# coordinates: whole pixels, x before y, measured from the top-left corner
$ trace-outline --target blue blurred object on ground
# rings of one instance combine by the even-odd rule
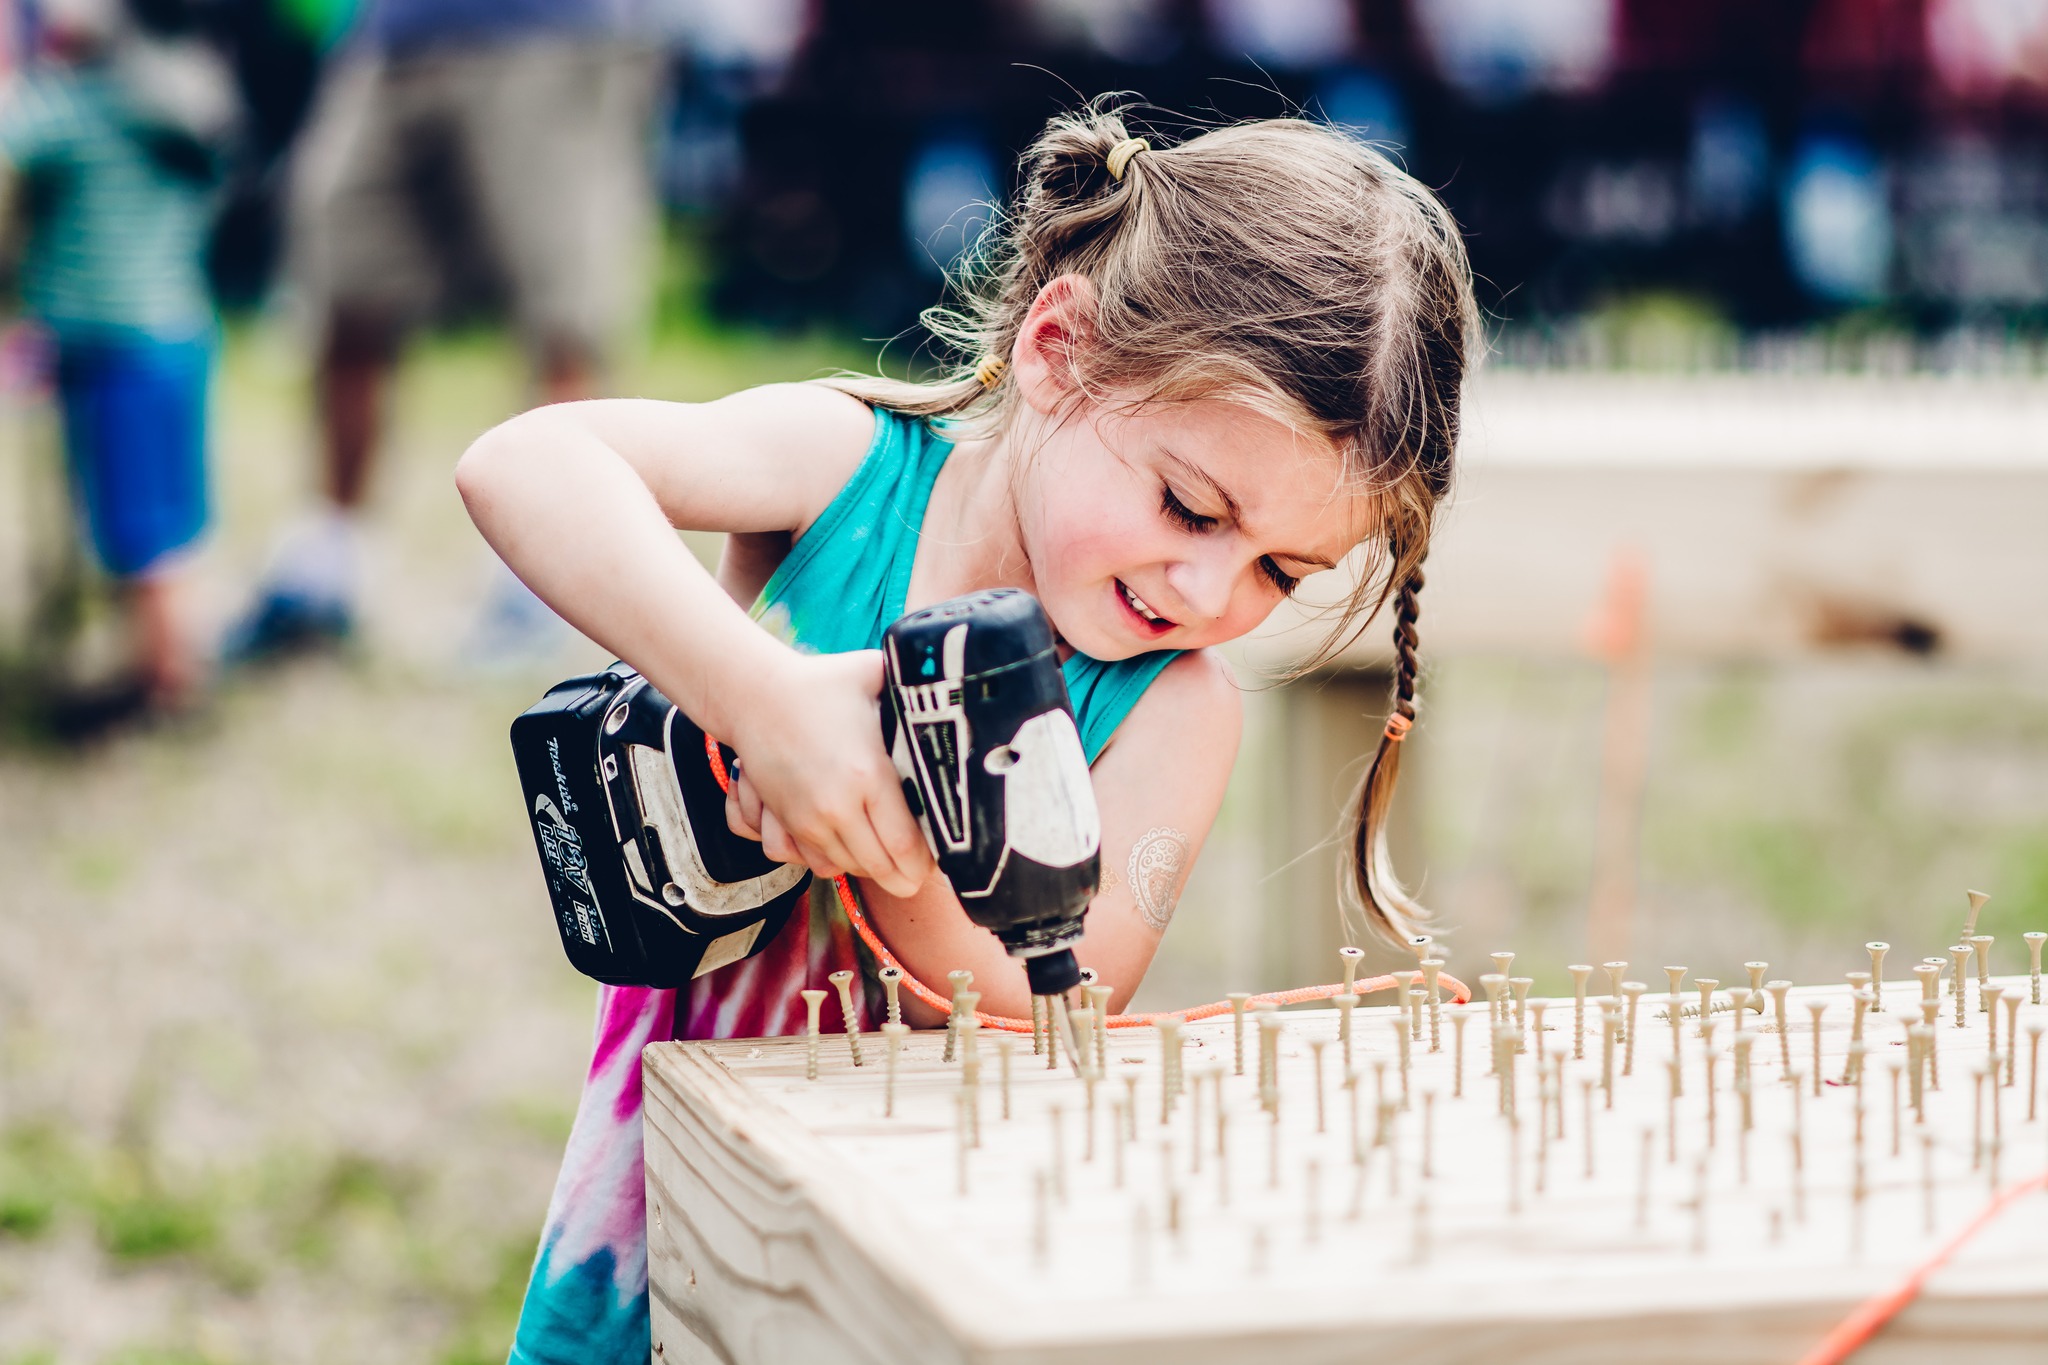
[[[265,590],[241,620],[224,637],[220,652],[223,666],[238,667],[260,665],[303,654],[328,650],[346,642],[354,635],[354,620],[348,608],[340,603],[291,595],[273,588]]]
[[[570,628],[536,595],[499,562],[494,567],[493,583],[462,656],[467,664],[485,672],[515,669],[549,660],[570,637]]]

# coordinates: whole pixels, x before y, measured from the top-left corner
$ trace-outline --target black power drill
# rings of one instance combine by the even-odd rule
[[[809,890],[809,870],[767,859],[759,843],[730,832],[713,753],[729,772],[735,760],[635,671],[622,663],[560,683],[512,724],[512,747],[563,946],[576,969],[609,984],[672,988],[765,949]],[[928,844],[972,921],[991,930],[1024,965],[1034,994],[1064,992],[1080,982],[1072,949],[1099,881],[1100,816],[1049,623],[1035,598],[1017,589],[998,589],[956,598],[907,615],[884,633],[883,737]]]

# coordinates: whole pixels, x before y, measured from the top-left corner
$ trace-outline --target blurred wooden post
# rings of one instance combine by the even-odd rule
[[[1587,633],[1591,647],[1608,671],[1592,883],[1587,925],[1588,950],[1594,961],[1626,959],[1630,950],[1636,890],[1642,801],[1646,783],[1649,735],[1651,674],[1646,622],[1648,572],[1643,556],[1631,545],[1616,549],[1609,572],[1605,598]]]
[[[1347,929],[1338,893],[1348,855],[1343,824],[1352,792],[1376,748],[1391,696],[1391,672],[1384,667],[1346,669],[1301,679],[1282,695],[1282,738],[1279,759],[1265,774],[1273,802],[1267,836],[1267,867],[1275,869],[1262,899],[1262,920],[1268,936],[1264,966],[1267,981],[1276,985],[1333,980],[1337,948],[1348,942],[1380,952],[1362,924]],[[1412,751],[1402,769],[1402,785],[1391,830],[1396,864],[1411,887],[1421,879],[1419,822],[1412,817],[1425,766]],[[1419,748],[1426,723],[1408,743]]]

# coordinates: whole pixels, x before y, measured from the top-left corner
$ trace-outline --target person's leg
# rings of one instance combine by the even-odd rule
[[[657,54],[621,44],[555,38],[511,45],[478,61],[462,107],[451,111],[475,196],[480,230],[505,277],[515,324],[527,348],[539,396],[550,402],[591,396],[602,383],[608,351],[643,304],[653,224],[646,137],[661,67]]]
[[[183,710],[197,698],[205,673],[191,599],[189,551],[209,522],[206,464],[207,410],[212,354],[210,336],[182,340],[131,339],[116,342],[68,343],[60,348],[59,382],[66,441],[74,482],[98,558],[117,582],[128,616],[139,701],[158,709]],[[102,707],[105,721],[119,719],[118,708]]]
[[[477,229],[505,279],[513,318],[530,360],[537,399],[555,403],[590,397],[602,391],[607,349],[640,305],[652,220],[646,161],[646,137],[659,61],[651,51],[553,38],[468,55],[460,103],[449,110],[476,211]],[[568,630],[544,604],[500,565],[469,646],[469,658],[485,665],[523,663],[557,649]]]
[[[364,504],[375,451],[381,434],[387,394],[400,349],[400,327],[392,320],[374,315],[370,310],[341,304],[331,311],[317,378],[324,472],[323,493],[335,510],[355,515]]]
[[[433,303],[439,280],[412,206],[408,156],[431,115],[430,85],[414,70],[369,60],[350,60],[331,77],[295,165],[292,209],[294,273],[325,321],[314,381],[320,467],[318,502],[281,531],[254,603],[230,632],[222,651],[230,662],[248,662],[344,639],[352,630],[361,555],[359,521],[371,488],[387,390],[405,331]]]
[[[598,395],[599,368],[596,357],[582,344],[572,339],[563,338],[544,341],[538,347],[536,382],[542,401],[548,403],[574,401]]]
[[[176,560],[131,578],[124,585],[135,643],[138,669],[151,708],[173,713],[189,709],[200,693],[205,676],[192,607],[191,573],[186,564]]]

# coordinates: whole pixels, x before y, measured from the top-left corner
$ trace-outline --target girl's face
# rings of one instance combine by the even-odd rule
[[[1019,490],[1018,522],[1038,596],[1067,643],[1090,656],[1110,661],[1150,650],[1202,648],[1240,637],[1259,625],[1303,577],[1333,567],[1377,526],[1373,498],[1342,491],[1343,458],[1330,443],[1234,402],[1221,398],[1145,405],[1128,412],[1091,407],[1063,422],[1047,423],[1032,437]]]

